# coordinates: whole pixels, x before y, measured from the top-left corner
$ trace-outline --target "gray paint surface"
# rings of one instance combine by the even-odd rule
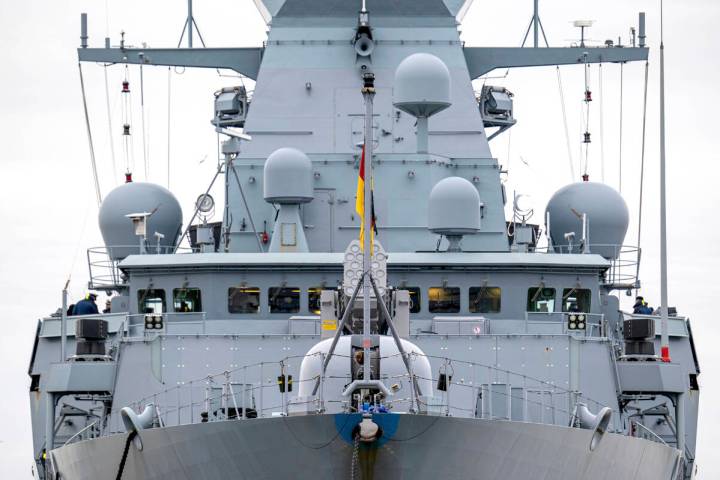
[[[443,417],[401,415],[397,429],[376,452],[371,479],[466,479],[497,478],[516,480],[531,478],[586,479],[670,479],[677,459],[677,450],[647,441],[608,433],[594,453],[588,450],[589,434],[583,430],[501,421],[472,420]],[[359,415],[323,415],[210,423],[143,431],[143,452],[131,448],[123,478],[131,479],[219,479],[232,478],[265,479],[288,478],[336,479],[349,476],[352,453],[352,446],[339,435],[338,426],[359,421]],[[70,478],[81,480],[101,480],[115,478],[126,435],[116,435],[99,440],[67,446],[53,453],[56,464]],[[99,459],[93,463],[85,461],[89,457]]]
[[[116,411],[154,398],[165,408],[168,428],[146,431],[144,453],[130,452],[127,478],[248,478],[297,477],[298,470],[322,479],[348,475],[349,445],[338,439],[333,415],[187,425],[197,421],[201,407],[176,408],[204,392],[204,385],[191,380],[265,361],[268,369],[251,372],[249,381],[262,385],[264,415],[278,411],[281,400],[275,384],[278,359],[306,353],[320,338],[318,317],[310,314],[309,287],[336,288],[342,278],[342,253],[349,242],[357,237],[359,223],[354,207],[362,123],[361,70],[363,64],[376,75],[374,129],[375,195],[380,241],[389,253],[388,280],[396,288],[421,287],[420,311],[410,317],[410,338],[430,356],[434,377],[451,358],[456,370],[450,394],[435,393],[450,405],[451,417],[401,415],[395,443],[389,442],[379,452],[377,478],[524,478],[543,475],[554,478],[669,478],[675,456],[670,394],[682,388],[688,396],[687,458],[694,456],[698,393],[686,384],[641,399],[624,390],[625,370],[616,359],[622,350],[621,311],[605,276],[614,265],[597,254],[521,253],[509,251],[499,163],[491,153],[470,80],[497,67],[577,63],[586,50],[588,63],[647,59],[647,49],[536,49],[464,48],[454,19],[464,2],[432,0],[369,1],[375,48],[370,58],[358,61],[352,43],[357,22],[355,5],[317,0],[267,0],[265,12],[273,18],[265,46],[252,49],[143,50],[81,49],[80,60],[232,68],[258,80],[244,130],[253,137],[233,163],[248,204],[234,181],[228,187],[229,253],[128,256],[119,267],[128,277],[129,312],[113,318],[110,344],[117,366],[107,434],[122,432]],[[303,150],[312,162],[312,200],[299,211],[310,253],[257,253],[257,242],[247,225],[249,210],[256,225],[273,225],[275,209],[263,199],[264,167],[268,156],[282,146]],[[429,154],[417,154],[415,118],[393,107],[394,75],[399,63],[413,53],[430,53],[443,61],[450,74],[450,106],[429,121]],[[426,198],[440,180],[457,176],[470,182],[483,204],[480,232],[465,239],[463,253],[434,252],[439,237],[428,231]],[[63,447],[52,453],[66,478],[105,478],[117,463],[125,436],[111,435]],[[44,319],[30,367],[35,386],[31,393],[36,459],[42,450],[45,405],[59,348],[58,318]],[[166,315],[162,333],[145,333],[137,295],[149,288],[164,290],[170,308],[175,289],[198,288],[202,293],[203,312]],[[567,428],[573,406],[572,391],[614,411],[611,431],[594,454],[587,453],[588,431]],[[687,319],[677,317],[670,322],[673,358],[683,380],[699,373]],[[590,314],[600,321],[597,331],[568,332],[562,298],[574,289],[590,290]],[[269,310],[269,289],[283,285],[300,289],[298,320]],[[260,308],[256,314],[230,314],[227,289],[242,285],[259,288]],[[500,312],[470,312],[470,287],[497,286],[503,291]],[[460,288],[458,312],[431,312],[427,292],[440,285]],[[555,309],[548,313],[528,312],[530,288],[554,289]],[[56,447],[94,420],[89,414],[61,424]],[[97,410],[102,399],[82,399],[61,395],[58,413],[80,407]],[[632,437],[631,420],[640,422],[659,436],[654,443]],[[481,319],[489,328],[480,334],[468,334],[467,324]],[[531,396],[526,413],[511,396]],[[668,412],[659,424],[649,411],[663,408]],[[490,417],[522,418],[527,422],[483,420]],[[288,362],[289,371],[295,375],[300,361]]]

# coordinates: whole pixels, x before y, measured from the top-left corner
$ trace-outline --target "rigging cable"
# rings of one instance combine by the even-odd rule
[[[642,136],[641,147],[641,159],[639,189],[638,223],[637,250],[636,279],[639,278],[640,260],[641,252],[640,248],[641,240],[642,216],[643,210],[643,197],[644,175],[645,150],[646,134],[647,93],[648,89],[649,62],[646,60],[645,69],[643,105]]]
[[[589,131],[590,121],[590,103],[592,100],[589,84],[589,78],[590,66],[586,54],[585,59],[584,75],[585,79],[584,104],[584,114],[585,131],[583,137],[583,142],[585,149],[585,162],[583,172],[583,181],[588,181],[589,178],[588,173],[589,153],[589,149],[591,141],[591,135]]]
[[[122,88],[121,92],[123,96],[123,151],[126,169],[126,173],[131,173],[134,169],[134,151],[131,132],[132,116],[131,110],[132,108],[130,85],[128,77],[129,71],[127,64],[125,66],[125,77],[122,83]]]
[[[171,69],[172,68],[168,67],[168,75],[167,84],[168,88],[167,113],[167,188],[170,189],[170,175],[171,153],[171,123],[170,125],[171,117]]]
[[[604,127],[603,104],[602,70],[602,63],[599,63],[598,68],[598,91],[599,113],[599,124],[600,146],[600,157],[601,177],[601,181],[605,183],[605,168],[604,145]]]
[[[104,67],[105,94],[106,98],[106,105],[107,115],[109,134],[109,139],[111,155],[112,169],[112,174],[113,181],[116,186],[117,180],[116,157],[114,145],[114,137],[112,123],[112,118],[109,95],[109,88],[107,70],[108,65],[106,64],[102,67]]]
[[[571,181],[575,181],[574,160],[573,161],[572,151],[568,129],[567,115],[566,111],[564,93],[561,78],[559,66],[556,66],[556,71],[557,75],[561,106],[563,118],[564,129],[566,141],[568,157],[570,167]]]
[[[90,156],[95,190],[98,206],[102,203],[102,198],[99,183],[94,149],[87,104],[82,67],[80,62],[78,62],[80,81],[86,125],[90,154]]]
[[[148,155],[146,139],[145,113],[144,100],[144,85],[143,68],[142,63],[139,68],[140,80],[140,94],[141,116],[142,139],[143,155],[143,161],[145,173],[145,180],[149,182],[149,170]]]
[[[624,63],[620,62],[620,96],[619,119],[619,185],[619,192],[622,193],[622,154],[623,132],[623,81]]]

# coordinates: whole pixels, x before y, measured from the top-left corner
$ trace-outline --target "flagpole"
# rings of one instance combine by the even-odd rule
[[[370,333],[370,294],[371,284],[370,279],[372,243],[372,194],[373,122],[373,101],[375,93],[374,82],[374,74],[366,72],[363,76],[363,87],[362,91],[365,105],[364,154],[364,187],[363,244],[363,270],[365,274],[363,282],[363,380],[367,381],[371,380],[370,363],[370,350],[371,344]]]
[[[660,267],[661,305],[660,309],[661,319],[661,358],[663,362],[671,362],[669,347],[668,322],[667,248],[666,209],[666,162],[665,139],[665,102],[664,47],[663,31],[662,0],[660,4],[661,10],[661,15],[660,22],[661,26],[660,57]]]

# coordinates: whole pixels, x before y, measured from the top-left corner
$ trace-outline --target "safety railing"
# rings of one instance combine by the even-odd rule
[[[659,435],[639,421],[635,420],[631,420],[631,427],[630,432],[631,436],[638,438],[642,438],[648,440],[668,446],[667,442],[660,437]]]
[[[276,362],[262,362],[246,365],[192,380],[179,381],[177,385],[120,405],[117,398],[102,431],[103,435],[125,432],[119,410],[126,405],[140,413],[148,404],[154,404],[158,425],[169,426],[218,421],[299,414],[353,412],[353,402],[339,391],[328,389],[351,383],[350,375],[317,374],[308,378],[300,378],[300,365],[305,358],[316,357],[321,364],[325,354],[320,353],[310,356],[290,356]],[[570,426],[576,404],[584,401],[592,411],[598,411],[606,405],[578,392],[557,385],[561,380],[542,379],[491,365],[409,353],[410,365],[414,365],[423,357],[430,362],[432,374],[427,377],[411,366],[411,373],[383,374],[379,379],[395,394],[382,400],[382,405],[390,411],[489,419],[497,419]],[[433,386],[432,391],[418,395],[413,385],[422,381]],[[295,394],[306,383],[305,391],[315,391],[312,395],[301,397]],[[390,360],[397,355],[381,357],[381,361]],[[349,357],[335,354],[350,364]],[[615,410],[617,422],[620,414]]]
[[[94,247],[87,250],[87,259],[89,271],[89,287],[92,289],[112,289],[126,284],[127,280],[122,274],[118,267],[118,260],[114,260],[106,247]]]
[[[536,248],[536,252],[567,254],[597,253],[601,255],[610,261],[610,266],[605,275],[604,283],[609,286],[613,286],[619,288],[632,288],[636,285],[638,277],[638,268],[641,258],[641,248],[637,246],[629,245],[595,244],[590,243],[585,249],[582,244],[568,245],[554,245],[550,248],[546,246]]]
[[[100,290],[112,290],[126,285],[127,279],[123,274],[119,268],[120,261],[117,257],[124,257],[131,254],[158,254],[181,253],[191,253],[193,250],[187,247],[179,247],[176,251],[175,247],[158,245],[148,245],[141,250],[139,243],[134,245],[128,245],[93,247],[87,249],[87,259],[89,271],[89,285],[91,289]]]

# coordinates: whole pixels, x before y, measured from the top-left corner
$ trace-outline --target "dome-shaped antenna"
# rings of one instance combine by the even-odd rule
[[[557,191],[548,202],[545,215],[549,220],[548,230],[555,251],[574,253],[588,252],[599,254],[608,259],[617,259],[629,225],[629,214],[627,206],[621,195],[611,187],[598,182],[581,182],[568,185]]]
[[[471,182],[461,177],[450,177],[442,180],[435,185],[430,193],[428,208],[428,227],[431,232],[446,236],[450,244],[447,251],[461,251],[460,244],[463,235],[476,233],[481,229],[480,212],[480,197],[478,192]]]
[[[303,227],[299,214],[299,205],[310,202],[314,199],[312,162],[302,151],[292,148],[281,148],[271,153],[265,163],[263,179],[264,191],[264,197],[267,202],[280,205],[269,249],[270,252],[305,252],[309,251]]]
[[[267,202],[282,204],[297,204],[310,202],[313,198],[313,179],[312,164],[309,158],[302,152],[294,148],[281,148],[276,150],[267,158],[264,168],[264,197]]]
[[[159,185],[142,182],[129,182],[115,188],[104,199],[99,212],[99,226],[109,254],[113,260],[121,260],[129,255],[154,251],[158,253],[173,253],[182,225],[182,209],[177,199],[170,191]],[[142,220],[144,233],[140,236],[158,239],[153,246],[147,238],[141,238],[142,247],[138,241],[138,235],[134,226],[133,216],[138,222],[141,216],[145,216]]]
[[[409,56],[402,61],[397,68],[395,73],[394,94],[393,103],[396,108],[417,118],[417,153],[428,153],[428,118],[433,115],[451,106],[450,95],[450,73],[444,62],[436,56],[426,53],[417,53]]]

